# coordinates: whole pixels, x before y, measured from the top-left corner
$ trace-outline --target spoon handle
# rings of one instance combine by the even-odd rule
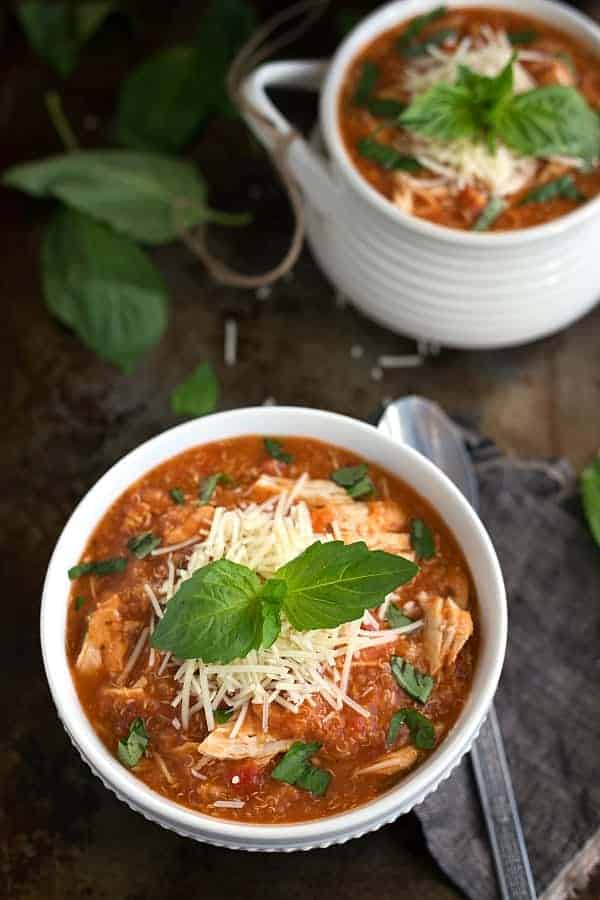
[[[503,900],[536,900],[535,888],[501,733],[494,706],[491,705],[478,737],[471,749],[471,758],[494,859],[499,887]],[[457,428],[440,407],[422,397],[410,396],[397,401],[388,406],[378,425],[379,430],[396,440],[408,444],[435,463],[456,485],[476,510],[478,506],[478,492],[475,472]]]

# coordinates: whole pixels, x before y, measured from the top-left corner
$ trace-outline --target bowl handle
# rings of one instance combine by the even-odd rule
[[[250,74],[241,85],[242,98],[246,101],[242,107],[242,113],[248,125],[257,137],[272,154],[287,144],[287,162],[291,172],[312,204],[322,213],[331,215],[338,192],[323,161],[280,112],[267,96],[266,89],[272,86],[280,86],[305,90],[319,90],[328,68],[328,62],[323,60],[273,62],[261,65]]]

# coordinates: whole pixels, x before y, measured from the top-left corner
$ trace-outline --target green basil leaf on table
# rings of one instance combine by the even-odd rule
[[[400,727],[405,724],[409,727],[411,742],[418,749],[429,750],[434,748],[436,740],[435,729],[432,723],[429,719],[413,708],[404,708],[394,713],[391,719],[386,739],[386,743],[389,748],[396,740]]]
[[[386,615],[387,620],[392,628],[402,628],[414,624],[414,620],[402,613],[394,603],[389,604]]]
[[[259,646],[262,638],[262,612],[260,598],[261,580],[257,574],[244,566],[222,559],[198,570],[182,584],[168,603],[163,617],[157,625],[151,639],[152,645],[162,650],[169,650],[181,659],[200,658],[206,663],[216,662],[226,664],[236,658],[245,657],[251,650]]]
[[[131,722],[127,738],[119,741],[117,749],[118,757],[122,764],[129,768],[135,767],[139,762],[143,756],[148,744],[149,739],[145,727],[143,719],[138,717]]]
[[[326,543],[316,542],[296,558],[277,571],[275,577],[286,582],[287,590],[282,607],[292,627],[301,631],[319,628],[331,628],[360,617],[366,609],[380,606],[385,596],[400,585],[412,580],[418,571],[418,567],[402,557],[380,551],[370,551],[363,542],[347,545],[339,540]]]
[[[290,454],[284,451],[281,442],[275,438],[266,437],[263,441],[266,452],[272,458],[286,464],[293,462],[293,455]]]
[[[357,149],[360,155],[376,163],[386,170],[400,170],[412,172],[418,171],[421,167],[418,161],[413,157],[404,154],[392,146],[381,142],[371,137],[362,137],[357,143]]]
[[[68,576],[72,581],[84,575],[104,576],[124,571],[128,560],[124,557],[117,557],[103,560],[93,561],[78,564],[72,567],[68,571]]]
[[[432,691],[435,684],[433,677],[418,670],[407,661],[400,657],[392,657],[390,661],[391,669],[395,679],[400,687],[412,698],[422,703],[426,703]]]
[[[322,796],[326,791],[332,777],[330,773],[313,765],[310,761],[312,756],[320,750],[321,744],[316,742],[306,743],[297,741],[290,748],[272,771],[271,776],[277,780],[305,789],[317,796]]]
[[[48,62],[56,72],[64,78],[71,74],[78,62],[80,50],[102,25],[110,13],[118,8],[118,4],[112,0],[76,3],[64,2],[47,2],[47,0],[26,0],[15,5],[15,12],[33,50]]]
[[[410,522],[410,532],[411,546],[418,558],[423,559],[428,559],[433,557],[436,552],[434,535],[424,521],[418,518],[413,518]]]
[[[42,281],[46,303],[51,313],[76,333],[83,343],[104,359],[118,366],[125,372],[131,372],[143,354],[158,342],[166,328],[168,311],[168,297],[161,276],[145,253],[128,238],[115,232],[86,215],[64,208],[56,213],[46,228],[41,251]]]
[[[138,559],[143,559],[161,544],[161,539],[153,535],[152,532],[146,532],[132,537],[127,543],[128,550]]]
[[[555,199],[563,198],[580,202],[586,199],[585,195],[577,188],[572,175],[566,174],[554,180],[543,183],[527,192],[519,201],[518,205],[546,202]]]
[[[62,200],[65,204],[104,222],[120,232],[143,243],[158,244],[176,239],[183,229],[202,223],[239,224],[247,221],[246,217],[213,211],[207,206],[205,182],[191,163],[165,156],[128,150],[113,149],[77,151],[51,157],[35,162],[15,166],[3,173],[3,183],[35,196],[52,196]]]
[[[600,457],[597,457],[583,472],[581,476],[581,493],[584,510],[590,530],[597,544],[600,546]]]
[[[239,49],[253,33],[257,24],[257,15],[253,5],[243,0],[213,0],[209,4],[200,24],[195,43],[204,66],[203,89],[210,92],[210,108],[216,112],[236,115],[237,111],[228,95],[226,84],[226,76],[231,62]]]
[[[169,494],[171,498],[177,505],[181,505],[185,504],[185,495],[183,491],[179,488],[175,487],[175,488],[170,489]]]
[[[492,197],[488,202],[479,216],[475,221],[472,227],[473,231],[482,232],[488,230],[498,217],[503,213],[507,206],[506,201],[499,197]]]
[[[209,476],[202,481],[199,492],[199,500],[204,503],[208,503],[211,499],[217,486],[220,484],[231,484],[233,481],[230,476],[225,473],[216,473]]]
[[[206,415],[214,411],[218,402],[219,385],[216,375],[210,363],[206,362],[200,365],[179,385],[171,392],[171,408],[175,414],[181,416],[198,417]]]
[[[223,709],[221,708],[214,711],[213,715],[216,724],[223,724],[227,723],[233,714],[234,710],[232,709]]]

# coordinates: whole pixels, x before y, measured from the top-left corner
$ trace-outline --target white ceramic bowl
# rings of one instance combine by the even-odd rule
[[[263,118],[244,111],[248,124],[267,147],[273,148],[274,135],[289,135],[291,127],[267,97],[266,88],[277,85],[321,91],[320,130],[330,160],[326,161],[298,136],[289,146],[288,165],[304,192],[308,239],[314,254],[331,281],[368,316],[400,333],[454,347],[473,348],[496,347],[522,343],[559,330],[588,311],[600,298],[600,196],[562,218],[543,225],[512,232],[481,234],[450,229],[406,214],[383,197],[360,176],[346,152],[338,126],[338,97],[348,66],[363,47],[387,29],[434,7],[436,0],[396,0],[365,18],[342,43],[331,61],[294,61],[266,64],[257,69],[243,85],[246,99]],[[447,6],[493,6],[535,16],[588,43],[600,54],[600,28],[590,19],[572,9],[549,0],[450,0]]]
[[[151,439],[123,458],[96,483],[76,508],[60,536],[49,565],[44,587],[41,614],[41,641],[47,679],[62,723],[77,750],[106,786],[133,809],[157,823],[187,837],[235,849],[279,851],[324,847],[361,835],[390,822],[419,803],[453,770],[472,743],[491,703],[498,682],[505,650],[507,622],[504,586],[497,558],[486,532],[476,514],[455,487],[438,469],[410,448],[395,443],[374,428],[344,416],[317,410],[286,407],[260,407],[227,412],[188,422]],[[400,784],[377,799],[346,813],[295,825],[258,825],[230,822],[191,811],[155,793],[120,764],[97,737],[80,704],[69,670],[65,644],[65,634],[69,589],[68,568],[78,560],[93,529],[110,506],[134,481],[162,462],[195,445],[240,435],[264,433],[313,437],[345,447],[374,462],[408,482],[438,510],[458,540],[471,569],[479,599],[480,645],[472,692],[453,730],[426,762]]]

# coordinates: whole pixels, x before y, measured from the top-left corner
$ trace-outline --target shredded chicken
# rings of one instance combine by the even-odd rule
[[[104,666],[113,677],[122,671],[131,645],[131,640],[139,629],[140,622],[124,620],[120,608],[120,598],[118,594],[114,594],[99,604],[89,618],[88,628],[76,663],[77,670],[87,674],[92,674]]]
[[[370,774],[391,775],[409,768],[415,763],[418,757],[418,751],[410,745],[394,752],[382,757],[374,763],[360,769],[354,774],[359,775]]]
[[[330,527],[335,537],[339,537],[346,543],[365,541],[370,550],[384,550],[391,553],[411,557],[409,532],[400,530],[406,527],[406,517],[398,504],[391,500],[382,500],[367,502],[348,502],[325,506],[310,512],[315,532],[324,532]]]
[[[296,500],[303,500],[312,506],[318,507],[330,503],[345,503],[348,498],[347,492],[333,482],[325,479],[309,479],[301,487],[296,496]],[[254,492],[265,498],[293,490],[296,483],[293,479],[262,474],[254,484]]]
[[[264,733],[252,722],[245,722],[238,733],[234,738],[229,738],[235,723],[229,723],[216,727],[198,747],[199,752],[207,756],[218,759],[236,759],[251,758],[263,765],[269,762],[275,755],[288,751],[294,740],[277,740],[270,735]]]
[[[424,613],[423,646],[430,673],[435,676],[444,666],[452,665],[473,631],[473,621],[469,612],[460,608],[456,602],[450,597],[430,596],[423,594],[419,596],[419,601]]]
[[[183,542],[194,537],[206,534],[210,526],[214,513],[214,507],[209,505],[199,506],[193,506],[189,504],[176,505],[169,509],[160,519],[160,527],[163,545],[166,546]]]

